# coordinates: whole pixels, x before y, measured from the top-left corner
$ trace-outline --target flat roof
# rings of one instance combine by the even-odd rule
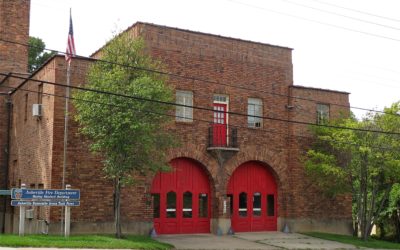
[[[139,21],[137,21],[119,34],[118,35],[128,31],[138,25],[147,25],[155,27],[160,28],[175,30],[182,32],[184,32],[201,35],[208,36],[210,36],[223,39],[231,40],[235,41],[248,43],[260,45],[273,47],[290,50],[293,50],[293,48],[282,46],[265,43],[248,40],[241,39],[239,38],[227,37],[225,36],[208,33],[179,28],[166,26],[165,25],[161,25]],[[106,44],[101,47],[91,54],[90,56],[92,56],[99,52],[101,49],[109,43],[109,40]]]
[[[230,37],[219,35],[208,33],[196,31],[174,27],[172,27],[161,25],[139,21],[135,23],[126,30],[128,30],[138,24],[141,24],[148,25],[156,27],[163,28],[171,29],[179,31],[202,35],[211,36],[224,39],[235,40],[241,42],[251,43],[256,44],[275,47],[292,50],[294,49],[288,47],[276,45],[265,43],[248,40],[244,40],[244,39]]]
[[[303,89],[307,89],[320,91],[333,92],[343,94],[347,94],[347,95],[351,93],[348,92],[335,90],[319,88],[303,86],[299,85],[292,85],[288,87],[290,87]]]

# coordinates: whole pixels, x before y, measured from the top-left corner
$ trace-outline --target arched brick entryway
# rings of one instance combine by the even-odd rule
[[[154,223],[154,227],[157,233],[164,234],[195,233],[210,233],[211,198],[210,185],[208,177],[200,163],[188,158],[176,158],[169,163],[172,168],[172,172],[166,172],[158,173],[153,181],[151,191],[153,198],[154,212],[153,210]]]
[[[251,161],[242,164],[234,171],[229,181],[227,193],[231,200],[231,224],[233,229],[238,232],[261,231],[277,231],[277,185],[274,176],[264,164],[255,161]]]

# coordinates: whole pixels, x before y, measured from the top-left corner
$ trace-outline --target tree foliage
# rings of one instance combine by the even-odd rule
[[[167,165],[165,157],[165,151],[175,144],[175,138],[167,132],[166,128],[171,120],[171,116],[165,115],[170,112],[173,106],[160,103],[173,101],[172,90],[165,85],[165,79],[158,74],[143,70],[139,70],[136,68],[156,69],[160,68],[160,64],[153,60],[150,56],[146,54],[145,45],[142,39],[132,39],[125,32],[112,40],[101,52],[102,61],[95,62],[89,70],[86,87],[92,89],[148,99],[157,101],[147,101],[124,97],[117,95],[103,94],[87,91],[77,91],[73,94],[74,100],[73,102],[77,110],[75,118],[80,125],[80,131],[90,139],[90,150],[101,155],[103,159],[105,176],[114,181],[116,237],[121,237],[120,213],[120,196],[121,186],[131,184],[135,181],[135,177],[146,175],[164,169]],[[104,61],[113,62],[112,64]]]
[[[340,129],[325,127],[317,127],[313,129],[317,139],[312,148],[307,153],[305,160],[306,171],[309,177],[320,189],[333,196],[344,192],[351,192],[353,196],[353,217],[357,226],[355,230],[360,229],[362,238],[366,239],[370,234],[372,227],[378,220],[388,203],[390,193],[394,185],[400,181],[400,135],[392,134]],[[390,107],[385,109],[385,114],[369,114],[360,121],[351,118],[335,121],[331,124],[358,129],[373,130],[383,132],[387,131],[400,133],[400,116],[397,115],[400,109],[399,101]]]
[[[28,72],[31,72],[30,73],[34,71],[38,68],[48,59],[56,53],[54,52],[44,52],[45,47],[45,43],[40,38],[34,37],[29,37],[29,41],[28,42],[29,46],[28,55]]]

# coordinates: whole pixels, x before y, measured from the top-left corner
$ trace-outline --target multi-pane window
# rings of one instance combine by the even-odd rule
[[[262,119],[263,109],[262,100],[257,98],[249,98],[248,101],[248,127],[257,128],[263,127],[262,126]]]
[[[239,216],[244,217],[248,216],[247,215],[247,193],[243,192],[239,194]]]
[[[325,104],[317,104],[317,124],[324,124],[328,123],[329,119],[329,113],[330,109],[329,105]]]
[[[198,217],[200,218],[204,218],[208,217],[208,197],[206,193],[200,193],[198,197],[198,203],[199,213]]]
[[[253,215],[256,216],[261,216],[261,193],[257,192],[256,191],[253,195]]]
[[[167,193],[166,208],[166,212],[167,218],[176,218],[176,193],[172,191],[171,191]]]
[[[183,194],[183,209],[182,214],[183,212],[183,218],[192,218],[192,208],[193,204],[192,199],[192,193],[188,191]]]
[[[191,122],[193,121],[193,108],[190,106],[193,106],[193,92],[189,91],[176,90],[176,104],[186,105],[191,107],[180,106],[176,106],[176,121]]]
[[[228,101],[228,99],[226,95],[215,94],[213,97],[214,102],[218,102],[227,103]]]

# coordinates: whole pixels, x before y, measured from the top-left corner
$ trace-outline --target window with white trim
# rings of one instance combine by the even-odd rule
[[[192,122],[193,120],[193,108],[189,107],[181,106],[176,106],[176,121],[187,122]],[[179,104],[189,106],[193,106],[193,92],[191,91],[187,91],[177,90],[176,93],[176,104]]]
[[[317,124],[327,124],[329,121],[329,117],[330,109],[329,105],[325,104],[317,104]]]
[[[214,102],[227,103],[228,101],[228,97],[225,95],[218,94],[214,94],[213,98]]]
[[[262,123],[263,107],[262,100],[258,98],[248,98],[248,127],[255,128],[260,128],[262,127]]]

